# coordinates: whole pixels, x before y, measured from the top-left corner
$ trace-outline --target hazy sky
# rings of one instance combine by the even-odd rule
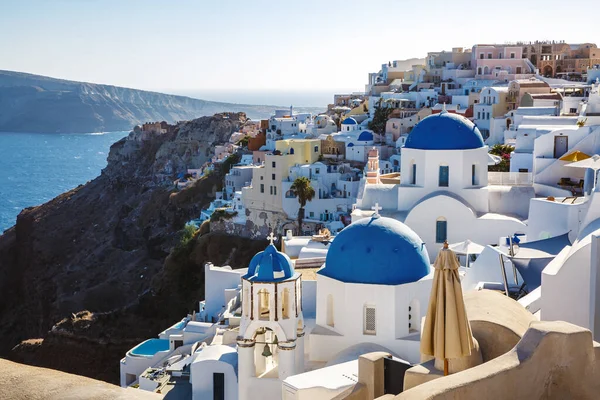
[[[584,14],[597,8],[594,0],[571,2],[549,0],[455,1],[357,0],[304,0],[298,1],[224,0],[0,0],[0,69],[21,71],[62,78],[153,90],[327,90],[331,89],[362,90],[369,71],[377,71],[382,63],[391,60],[425,56],[427,51],[437,51],[458,46],[470,47],[475,43],[547,39],[574,42],[600,42],[600,34],[591,14]]]

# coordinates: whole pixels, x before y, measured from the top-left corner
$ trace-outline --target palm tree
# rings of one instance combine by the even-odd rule
[[[302,224],[304,217],[304,208],[307,202],[311,201],[315,197],[315,192],[311,185],[311,181],[306,177],[300,177],[296,178],[290,189],[296,194],[300,207],[298,213],[298,223],[299,235],[303,234],[302,233]]]

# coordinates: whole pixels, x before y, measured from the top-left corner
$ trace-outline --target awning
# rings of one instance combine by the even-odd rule
[[[549,262],[553,259],[567,246],[571,245],[570,241],[568,237],[568,233],[547,239],[529,242],[520,244],[518,251],[514,256],[508,256],[525,281],[529,293],[541,285],[541,277],[543,269],[547,266]]]
[[[588,159],[592,156],[587,155],[587,154],[580,151],[576,151],[566,154],[559,159],[562,161],[574,162],[581,161],[587,159]]]
[[[471,241],[469,239],[465,240],[466,241],[450,244],[448,248],[458,255],[480,254],[483,251],[485,247]]]
[[[586,159],[569,164],[565,165],[569,167],[582,168],[590,168],[594,170],[599,170],[600,168],[600,156],[596,154]]]

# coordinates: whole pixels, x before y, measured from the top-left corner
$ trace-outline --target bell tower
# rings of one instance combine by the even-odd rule
[[[376,184],[380,183],[379,155],[378,149],[374,147],[368,152],[368,159],[366,175],[366,179],[368,184]]]
[[[282,381],[290,376],[304,371],[304,328],[302,310],[302,298],[301,275],[294,271],[292,262],[287,255],[278,251],[273,244],[275,238],[272,232],[268,238],[271,242],[264,251],[255,255],[250,263],[247,274],[242,277],[242,313],[237,341],[238,353],[239,400],[255,398],[256,394],[250,391],[251,387],[255,388],[258,380],[266,378],[277,378]]]

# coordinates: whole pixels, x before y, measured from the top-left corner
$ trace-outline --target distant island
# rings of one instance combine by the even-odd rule
[[[171,123],[182,120],[188,120],[225,111],[245,112],[252,119],[267,118],[277,106],[271,105],[248,105],[208,101],[187,97],[106,85],[71,81],[18,72],[0,70],[0,132],[61,133],[79,133],[121,131],[130,130],[133,126],[149,121],[164,121]],[[304,111],[318,112],[319,108],[309,108]]]

